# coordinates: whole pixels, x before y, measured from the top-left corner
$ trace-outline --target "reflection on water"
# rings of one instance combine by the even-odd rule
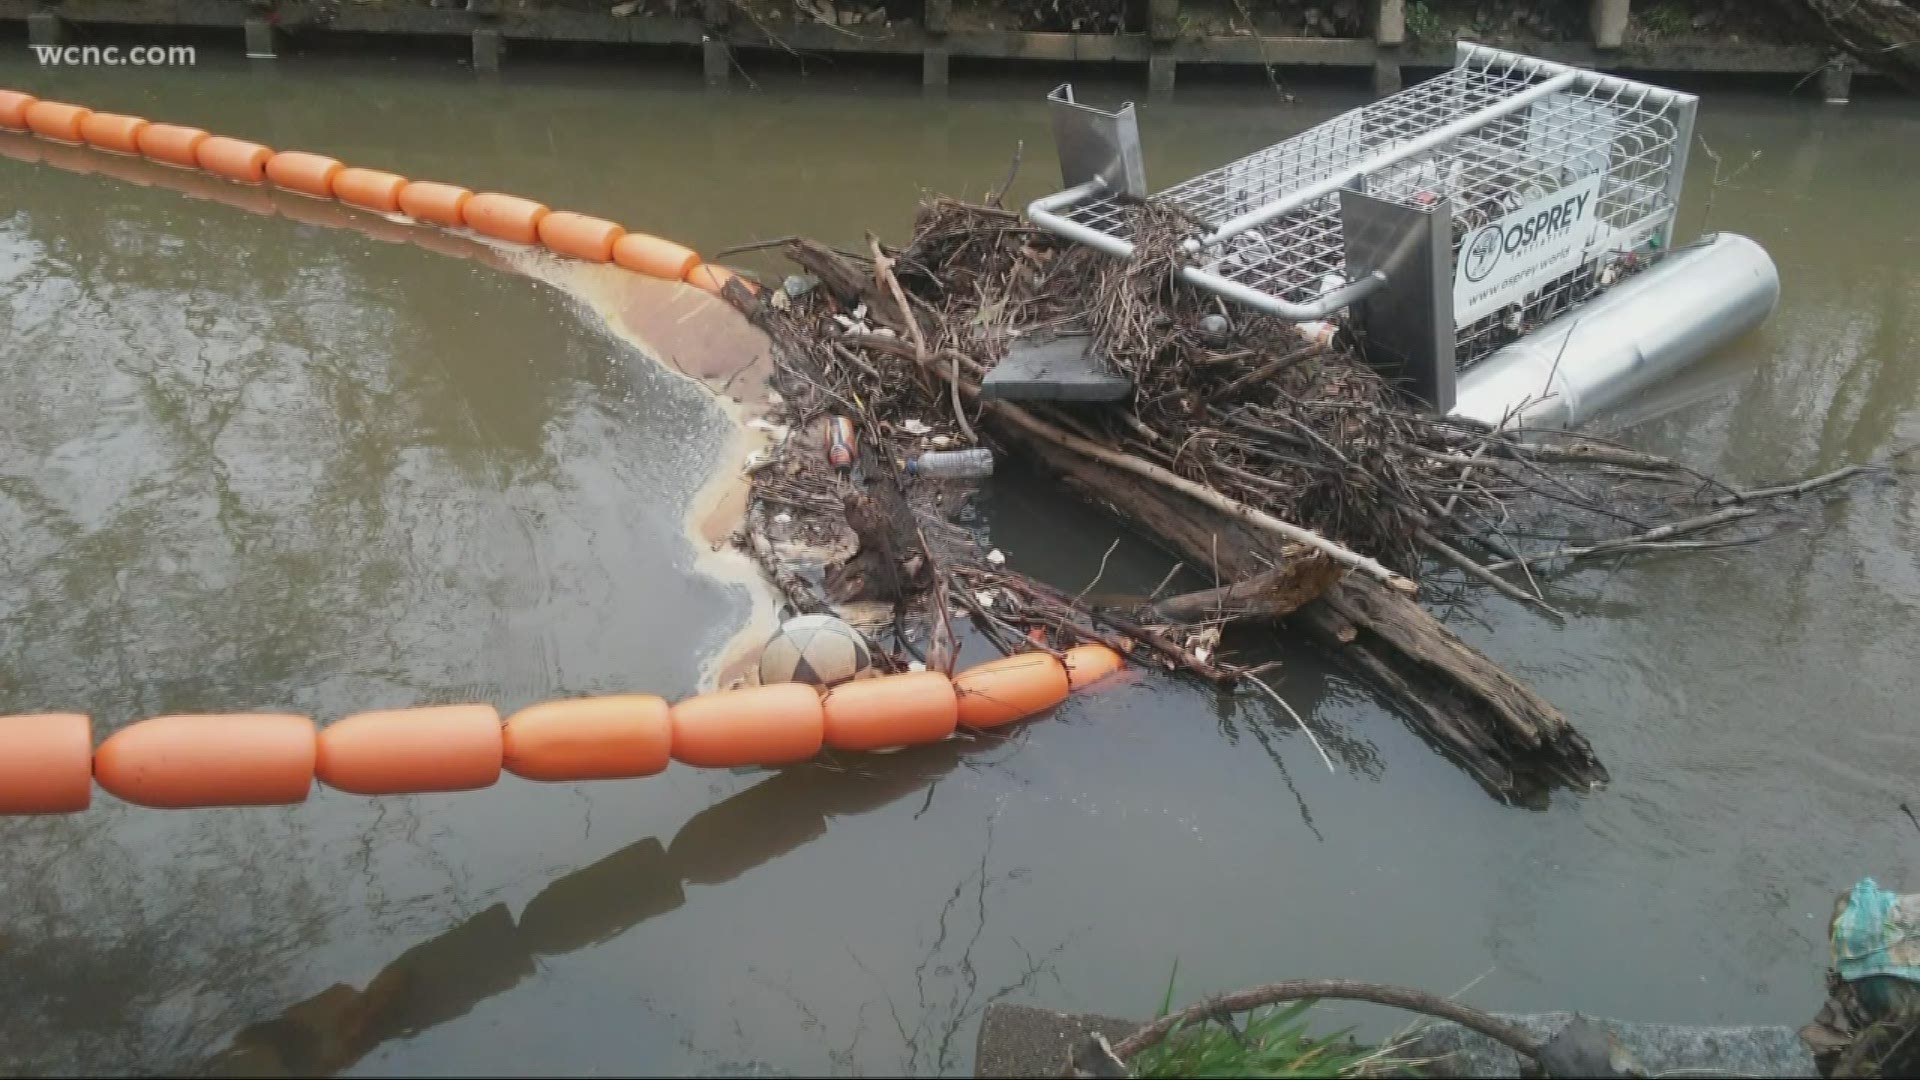
[[[1818,1001],[1829,894],[1869,871],[1894,884],[1911,827],[1893,808],[1917,764],[1903,703],[1920,690],[1910,657],[1920,591],[1911,483],[1809,509],[1803,532],[1739,553],[1588,567],[1558,584],[1564,628],[1480,593],[1432,595],[1451,625],[1527,677],[1579,722],[1617,778],[1610,790],[1529,814],[1496,807],[1336,664],[1275,639],[1276,686],[1323,731],[1334,774],[1270,701],[1152,678],[1079,700],[1006,738],[745,777],[678,769],[640,783],[547,786],[508,780],[488,792],[372,801],[323,790],[301,808],[159,814],[114,803],[65,819],[0,821],[0,1068],[18,1071],[421,1072],[700,1071],[759,1061],[797,1072],[966,1072],[979,1010],[996,997],[1137,1016],[1154,1009],[1174,963],[1190,995],[1289,976],[1342,975],[1452,989],[1478,977],[1477,1004],[1680,1021],[1800,1022]],[[550,695],[633,689],[680,695],[741,609],[738,593],[699,574],[680,519],[723,434],[713,396],[637,357],[565,294],[486,264],[324,226],[321,206],[233,188],[224,204],[130,182],[109,162],[86,176],[0,158],[0,710],[86,708],[104,731],[162,709],[278,708],[318,714],[472,698],[509,708]],[[41,72],[0,65],[0,82],[609,215],[707,248],[801,231],[852,243],[869,227],[899,236],[921,188],[978,192],[999,182],[1016,139],[1028,148],[1015,200],[1051,186],[1044,83],[958,86],[942,101],[846,82],[707,97],[676,76],[524,68],[486,85],[437,67],[293,61],[261,75],[207,61],[190,73]],[[1781,263],[1784,305],[1766,330],[1610,422],[1634,440],[1750,482],[1812,473],[1914,440],[1920,238],[1903,181],[1920,168],[1916,120],[1868,101],[1840,110],[1713,94],[1700,129],[1728,161],[1764,156],[1714,197],[1713,224],[1755,234]],[[1292,107],[1241,91],[1189,94],[1142,111],[1150,169],[1162,183],[1272,140],[1355,99],[1314,93]],[[1079,590],[1116,533],[1112,523],[1013,473],[981,498],[981,522],[1017,564]],[[1147,544],[1116,549],[1101,589],[1151,590],[1170,564]],[[1710,167],[1696,154],[1689,226],[1699,226]]]

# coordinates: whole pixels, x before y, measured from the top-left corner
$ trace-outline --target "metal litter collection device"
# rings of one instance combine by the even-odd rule
[[[1197,222],[1183,279],[1239,305],[1302,323],[1346,315],[1370,360],[1440,411],[1493,424],[1567,425],[1579,422],[1699,359],[1764,321],[1778,299],[1778,275],[1766,251],[1748,238],[1722,232],[1677,249],[1672,244],[1698,98],[1647,84],[1462,42],[1453,69],[1151,196],[1176,206]],[[1049,95],[1065,190],[1032,202],[1026,214],[1038,227],[1121,258],[1130,258],[1132,208],[1148,194],[1134,107],[1105,112],[1075,101],[1069,84]]]

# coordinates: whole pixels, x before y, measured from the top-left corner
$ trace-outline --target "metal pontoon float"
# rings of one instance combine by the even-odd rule
[[[1750,239],[1722,232],[1676,250],[1672,242],[1698,99],[1688,94],[1461,41],[1453,69],[1151,196],[1177,206],[1201,226],[1185,243],[1193,262],[1181,274],[1191,284],[1262,312],[1305,323],[1346,313],[1368,356],[1440,411],[1489,423],[1575,424],[1708,354],[1763,321],[1778,301],[1778,275],[1768,254]],[[1121,258],[1131,257],[1131,206],[1148,195],[1133,105],[1108,113],[1075,101],[1069,84],[1049,95],[1065,190],[1030,203],[1027,216],[1039,227]]]

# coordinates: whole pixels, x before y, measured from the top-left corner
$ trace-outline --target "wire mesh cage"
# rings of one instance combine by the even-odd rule
[[[1278,301],[1273,310],[1312,303],[1359,276],[1349,272],[1341,202],[1343,188],[1412,207],[1450,205],[1453,243],[1449,265],[1459,265],[1468,238],[1524,208],[1541,205],[1561,193],[1588,195],[1594,226],[1572,267],[1554,266],[1552,277],[1488,310],[1456,304],[1454,363],[1469,366],[1527,330],[1574,307],[1611,279],[1607,264],[1642,247],[1667,244],[1680,191],[1697,99],[1665,89],[1462,42],[1456,66],[1439,76],[1315,126],[1287,140],[1167,188],[1154,197],[1179,206],[1205,230],[1188,240],[1198,269],[1218,279],[1213,285],[1242,299]],[[1034,215],[1041,226],[1122,255],[1130,249],[1130,195],[1094,189]]]

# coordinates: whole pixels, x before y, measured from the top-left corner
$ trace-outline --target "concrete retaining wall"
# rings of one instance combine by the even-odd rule
[[[857,34],[815,22],[783,23],[775,38],[724,0],[704,0],[697,15],[615,15],[546,8],[504,9],[498,0],[465,0],[465,9],[402,2],[371,4],[291,0],[0,0],[0,21],[26,22],[36,44],[71,43],[75,26],[160,27],[231,31],[250,56],[269,57],[286,35],[345,33],[469,38],[476,71],[497,70],[515,40],[679,47],[701,53],[709,82],[727,82],[735,51],[790,49],[816,54],[920,57],[924,82],[935,87],[947,83],[951,59],[1142,64],[1153,90],[1172,89],[1180,68],[1190,65],[1370,69],[1377,91],[1388,92],[1402,85],[1402,69],[1451,67],[1451,45],[1408,40],[1402,0],[1372,0],[1374,33],[1366,38],[1243,36],[1182,36],[1179,0],[1152,0],[1149,31],[1125,34],[1073,34],[969,29],[951,25],[950,0],[926,0],[925,25],[861,26]],[[1852,65],[1818,46],[1704,42],[1638,42],[1623,40],[1630,0],[1594,0],[1590,39],[1576,42],[1484,42],[1582,66],[1647,73],[1703,72],[1793,75],[1821,72],[1828,97],[1845,98]]]

